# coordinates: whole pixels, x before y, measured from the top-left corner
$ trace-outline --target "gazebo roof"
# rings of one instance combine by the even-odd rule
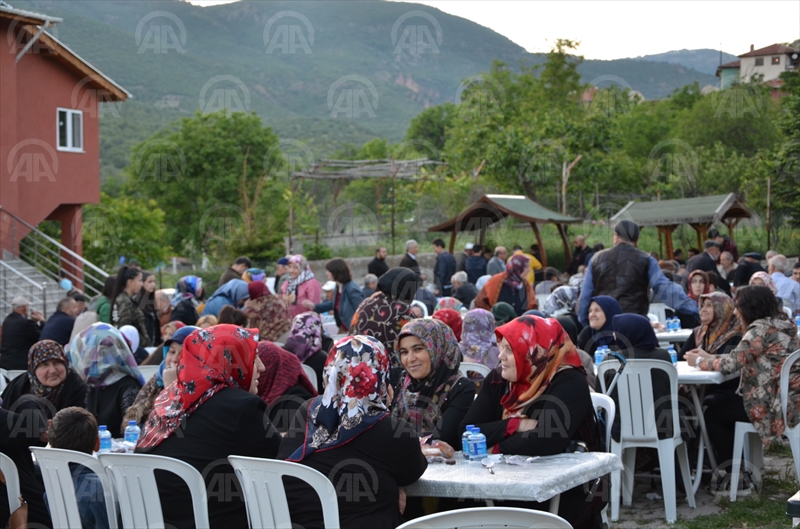
[[[429,228],[428,232],[469,232],[480,230],[486,226],[500,221],[509,216],[529,222],[546,223],[572,223],[581,222],[582,219],[567,216],[548,209],[522,195],[506,195],[490,194],[484,196],[461,212],[456,217],[436,226]]]
[[[682,224],[715,224],[726,218],[750,218],[751,214],[742,200],[734,192],[726,195],[717,195],[702,197],[644,202],[630,202],[611,218],[612,221],[627,219],[634,221],[640,226],[662,226]]]

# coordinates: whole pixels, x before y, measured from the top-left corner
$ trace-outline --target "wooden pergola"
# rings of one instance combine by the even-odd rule
[[[548,209],[522,195],[500,195],[490,194],[482,197],[464,210],[456,217],[436,226],[429,228],[428,232],[451,232],[449,250],[453,254],[457,232],[480,232],[480,245],[484,244],[488,226],[501,221],[507,217],[511,217],[529,222],[534,233],[541,252],[543,266],[547,266],[546,248],[542,240],[538,225],[550,223],[556,224],[563,243],[567,263],[572,262],[571,252],[566,232],[566,224],[582,222],[582,219],[567,216]]]
[[[659,230],[659,238],[664,240],[667,259],[672,259],[674,254],[672,233],[680,224],[689,224],[696,232],[698,249],[702,250],[709,229],[713,225],[721,223],[728,228],[730,239],[734,240],[734,228],[743,218],[751,218],[751,213],[741,198],[734,193],[730,194],[649,202],[630,202],[611,218],[612,221],[627,219],[634,221],[641,227],[654,226]]]

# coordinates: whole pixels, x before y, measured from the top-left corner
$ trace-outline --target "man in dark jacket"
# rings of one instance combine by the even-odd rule
[[[714,240],[707,240],[704,245],[704,251],[701,253],[693,257],[687,261],[686,267],[688,274],[696,270],[700,270],[717,274],[717,261],[720,255],[721,249],[721,245]]]
[[[220,278],[218,286],[221,286],[229,281],[233,279],[241,279],[244,272],[251,267],[251,260],[246,256],[241,256],[235,260],[234,264],[227,268]]]
[[[473,283],[468,282],[467,274],[463,271],[459,271],[452,276],[451,280],[453,287],[453,292],[452,296],[462,302],[465,307],[469,308],[472,302],[479,292]]]
[[[44,318],[40,311],[34,310],[30,312],[30,319],[28,319],[30,302],[22,296],[13,297],[11,304],[13,310],[4,320],[2,326],[2,339],[0,343],[0,368],[10,370],[28,369],[28,354],[31,347],[40,340],[40,335]]]
[[[438,238],[433,241],[434,252],[437,254],[436,262],[434,268],[435,285],[440,293],[440,297],[447,297],[452,295],[453,287],[451,283],[451,278],[456,272],[456,263],[455,259],[445,248],[445,244],[442,239]]]
[[[379,278],[390,269],[386,263],[387,251],[385,247],[379,247],[376,251],[374,259],[368,264],[368,273],[374,275]]]
[[[69,297],[65,297],[59,301],[56,312],[51,315],[44,326],[40,336],[40,340],[52,340],[64,346],[69,343],[76,315],[77,304],[73,298]]]
[[[573,241],[574,251],[572,261],[567,271],[570,276],[578,273],[579,266],[587,264],[587,255],[594,252],[587,245],[584,236],[578,234]]]
[[[747,286],[752,275],[760,271],[767,272],[761,265],[761,261],[763,257],[760,253],[755,252],[745,253],[735,272],[733,281],[734,283],[734,287]]]
[[[469,282],[475,284],[481,276],[486,275],[487,261],[482,254],[482,247],[479,245],[474,245],[472,251],[473,252],[472,256],[468,257],[465,264],[465,271],[467,274]]]
[[[419,250],[418,243],[412,239],[406,242],[406,254],[400,262],[399,267],[410,269],[422,277],[421,269],[417,260],[416,256]]]

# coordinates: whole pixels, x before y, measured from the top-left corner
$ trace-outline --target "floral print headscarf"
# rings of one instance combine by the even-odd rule
[[[301,363],[305,362],[308,358],[322,349],[322,340],[323,330],[322,321],[320,315],[312,311],[299,314],[293,318],[290,329],[290,335],[283,348],[295,354]]]
[[[567,314],[574,311],[578,298],[579,288],[571,286],[560,286],[554,290],[544,303],[542,310],[547,316],[553,318]]]
[[[383,345],[373,337],[359,335],[345,337],[336,343],[330,352],[324,374],[324,393],[313,399],[309,405],[304,443],[288,457],[288,461],[301,461],[316,451],[322,451],[335,448],[350,441],[389,415],[387,404],[389,380],[389,358]]]
[[[41,365],[49,361],[54,360],[60,362],[69,369],[69,363],[63,348],[60,344],[52,340],[43,340],[34,344],[29,351],[28,360],[28,370],[27,375],[31,388],[30,393],[39,397],[45,398],[52,403],[56,403],[64,383],[56,387],[52,387],[46,386],[40,382],[35,373],[36,369]]]
[[[107,387],[129,376],[137,380],[143,386],[145,382],[132,353],[124,337],[117,328],[109,324],[98,322],[88,327],[74,337],[69,347],[69,355],[70,363],[90,387],[99,388]]]
[[[777,288],[773,279],[767,272],[759,271],[752,275],[749,281],[749,285],[753,285],[754,280],[758,279],[762,281],[765,286],[770,289],[773,295],[777,296],[778,292]]]
[[[462,361],[478,363],[493,369],[499,364],[498,358],[499,352],[496,340],[494,314],[484,309],[473,309],[466,314],[463,320],[463,327],[461,339],[459,345],[462,355]]]
[[[438,300],[436,307],[436,310],[447,309],[453,309],[459,311],[463,307],[463,303],[457,299],[453,297],[443,297]]]
[[[406,336],[415,336],[426,346],[431,360],[431,372],[424,380],[417,380],[406,374],[402,383],[402,389],[396,394],[393,412],[394,416],[405,419],[418,429],[420,434],[431,433],[436,429],[441,418],[450,391],[462,376],[459,372],[461,354],[458,343],[451,328],[443,322],[433,319],[417,319],[406,324],[399,334],[395,344],[395,355],[399,357],[397,352],[401,339]]]
[[[713,306],[714,318],[710,324],[697,326],[693,331],[696,345],[711,354],[728,353],[719,349],[733,337],[743,333],[740,321],[734,314],[734,305],[732,299],[723,292],[715,292],[701,295],[699,301],[701,307],[706,299],[710,300]]]

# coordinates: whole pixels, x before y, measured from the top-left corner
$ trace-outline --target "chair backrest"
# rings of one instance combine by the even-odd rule
[[[96,474],[102,486],[110,529],[117,529],[117,505],[113,487],[100,461],[90,455],[75,451],[51,448],[30,448],[36,458],[42,473],[50,513],[54,527],[75,528],[82,527],[77,501],[77,495],[72,477],[73,470],[69,468],[70,463],[76,463],[84,466]],[[95,495],[98,491],[89,489],[77,491],[81,494]]]
[[[6,375],[9,381],[13,381],[16,378],[20,376],[28,374],[26,370],[6,370]]]
[[[491,370],[489,367],[482,364],[471,362],[460,362],[459,372],[466,377],[468,371],[473,371],[479,373],[484,379],[490,374]]]
[[[666,397],[670,400],[673,437],[680,436],[680,432],[677,401],[677,368],[670,363],[658,360],[633,359],[628,361],[617,383],[618,406],[616,412],[620,419],[620,435],[622,440],[648,441],[658,441],[658,433],[655,410],[660,403],[654,398],[651,374],[662,370],[669,378],[670,395]],[[620,363],[616,360],[606,360],[600,364],[597,376],[601,383],[601,388],[605,393],[605,372],[614,369],[619,369]]]
[[[282,477],[289,476],[303,480],[316,491],[322,504],[324,525],[325,529],[339,529],[339,515],[336,491],[326,476],[314,469],[298,463],[239,456],[229,456],[228,460],[234,469],[243,489],[251,529],[288,528],[292,527],[287,499]]]
[[[492,528],[547,529],[572,529],[571,525],[565,520],[557,515],[541,511],[518,508],[504,507],[480,507],[454,510],[438,513],[418,518],[401,525],[396,529],[451,529],[455,527],[460,529],[477,528],[488,529]]]
[[[164,527],[163,515],[154,470],[164,470],[177,475],[187,484],[192,498],[195,526],[199,528],[209,528],[206,487],[203,477],[193,466],[176,459],[160,456],[140,454],[98,454],[99,459],[112,481],[117,495],[124,528],[155,528]]]
[[[12,513],[22,505],[19,499],[21,494],[18,470],[14,461],[6,454],[0,453],[0,469],[5,477],[9,508],[9,512]]]
[[[138,368],[144,378],[145,382],[149,381],[158,371],[161,365],[139,365]]]
[[[317,381],[317,374],[311,366],[301,363],[304,372],[316,390],[319,392],[319,389]]]
[[[782,411],[782,414],[786,428],[788,429],[787,416],[787,406],[789,391],[790,378],[791,370],[794,364],[800,357],[800,350],[796,350],[785,359],[781,369],[779,384],[780,392],[780,399]]]
[[[783,312],[790,318],[788,319],[793,319],[793,311],[792,307],[784,305],[782,308]],[[786,303],[785,299],[783,303]]]
[[[667,306],[663,303],[651,303],[648,310],[648,314],[653,314],[658,318],[658,322],[663,323],[666,321],[666,312]]]
[[[605,434],[606,450],[610,450],[611,431],[615,418],[616,408],[616,404],[610,396],[592,392],[591,396],[593,407],[596,411],[599,408],[605,411],[605,419],[606,427]]]

